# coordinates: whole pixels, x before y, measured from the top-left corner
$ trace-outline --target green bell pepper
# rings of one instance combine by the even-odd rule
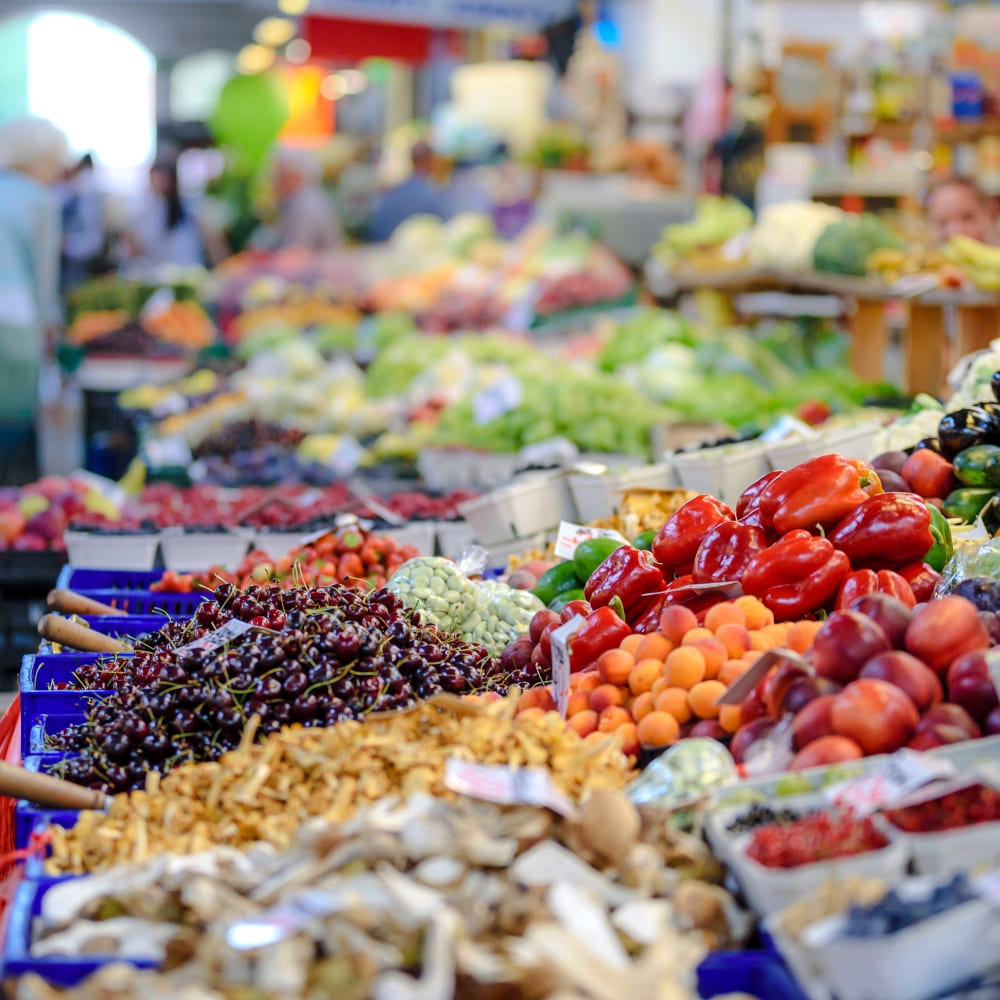
[[[934,545],[924,557],[923,561],[939,572],[953,555],[954,549],[950,525],[941,510],[932,504],[927,504],[931,517],[930,531],[934,541]]]

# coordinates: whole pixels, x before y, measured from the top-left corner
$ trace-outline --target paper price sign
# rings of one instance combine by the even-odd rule
[[[475,422],[480,425],[488,423],[504,415],[519,406],[523,399],[524,389],[520,379],[514,376],[505,376],[475,395],[472,400]]]
[[[564,816],[571,816],[575,811],[574,804],[554,786],[548,771],[538,768],[513,768],[504,766],[475,764],[455,757],[446,759],[444,783],[452,791],[482,800],[504,804],[519,804],[543,806]]]
[[[905,748],[896,752],[879,763],[865,776],[837,784],[826,790],[825,796],[837,806],[848,809],[861,816],[867,816],[886,804],[900,799],[919,788],[937,779],[951,777],[956,771],[951,762]]]
[[[619,533],[611,529],[595,528],[571,522],[562,521],[559,526],[555,548],[556,558],[571,559],[577,547],[584,542],[596,538],[609,538],[627,544],[627,540]]]
[[[190,643],[178,648],[175,652],[179,653],[189,651],[211,651],[226,645],[232,640],[242,635],[254,627],[250,624],[237,619],[233,619],[221,627]]]
[[[568,645],[570,639],[580,628],[586,620],[582,615],[577,615],[551,632],[552,668],[553,683],[557,708],[562,718],[566,718],[570,689],[570,657]]]

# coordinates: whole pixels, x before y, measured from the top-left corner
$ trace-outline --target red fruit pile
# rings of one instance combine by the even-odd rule
[[[792,868],[807,864],[855,855],[883,848],[889,841],[868,818],[859,820],[848,814],[836,816],[826,813],[812,813],[788,824],[773,824],[757,828],[747,849],[747,856],[767,868]]]
[[[897,828],[909,833],[917,833],[943,831],[980,823],[1000,821],[1000,791],[984,785],[975,785],[945,795],[935,799],[896,810],[887,810],[884,814]]]
[[[892,752],[904,746],[923,751],[1000,730],[997,692],[990,678],[990,663],[1000,658],[1000,650],[991,650],[989,637],[974,605],[961,597],[949,596],[912,610],[892,597],[876,593],[857,600],[850,610],[833,612],[816,634],[805,665],[789,660],[780,661],[747,697],[741,707],[741,726],[731,741],[734,756],[739,763],[752,744],[767,735],[775,721],[792,715],[793,770]]]

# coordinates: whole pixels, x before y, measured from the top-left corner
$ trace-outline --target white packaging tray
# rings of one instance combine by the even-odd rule
[[[509,561],[510,556],[519,555],[533,549],[544,549],[548,540],[548,536],[544,531],[531,536],[512,540],[505,543],[488,547],[488,556],[487,569],[507,571]]]
[[[828,879],[857,876],[881,878],[889,887],[903,879],[909,859],[908,849],[902,841],[892,840],[885,848],[843,858],[809,864],[790,869],[770,869],[747,857],[745,851],[751,835],[745,834],[735,841],[730,856],[730,867],[747,900],[759,914],[766,917],[778,912],[793,902],[812,892]]]
[[[421,555],[434,555],[437,530],[436,523],[431,521],[413,521],[401,526],[381,529],[377,529],[377,534],[394,539],[399,546],[408,544],[416,547]]]
[[[458,560],[475,542],[474,530],[466,520],[456,520],[454,521],[436,521],[436,529],[437,547],[441,555],[451,559]]]
[[[909,833],[901,831],[884,817],[880,817],[880,823],[894,838],[898,838],[906,844],[913,860],[914,870],[919,874],[946,876],[961,872],[969,872],[981,868],[993,868],[1000,865],[1000,822],[986,822],[948,831],[921,833]]]
[[[819,966],[825,983],[839,1000],[928,1000],[987,971],[996,964],[1000,947],[1000,921],[996,910],[984,900],[974,900],[894,934],[872,939],[851,939],[835,936],[844,918],[836,917],[821,921],[805,929],[802,938],[813,962]],[[899,888],[905,892],[918,881],[914,880]]]
[[[486,547],[556,528],[561,520],[571,520],[575,514],[566,476],[561,474],[528,476],[514,483],[460,504],[458,509],[472,528],[475,539]]]
[[[204,571],[213,566],[220,566],[228,570],[234,570],[247,554],[251,534],[247,532],[236,530],[228,532],[186,532],[167,529],[163,533],[160,541],[165,568],[179,572]]]
[[[676,453],[672,458],[683,488],[699,493],[709,493],[734,507],[742,491],[770,470],[764,444],[757,442],[748,442],[689,452]]]
[[[113,535],[67,530],[64,534],[69,564],[80,568],[150,571],[153,567],[161,537],[160,533],[124,535]]]
[[[307,532],[299,530],[285,532],[277,531],[259,532],[254,535],[252,542],[252,549],[265,551],[270,558],[277,559],[281,558],[300,546]]]
[[[647,465],[619,472],[608,472],[598,475],[576,472],[568,476],[569,486],[575,506],[577,521],[584,523],[616,513],[625,492],[635,489],[669,490],[679,486],[680,481],[671,461],[652,465]]]
[[[511,480],[517,468],[519,457],[515,454],[486,453],[465,449],[448,449],[426,448],[420,451],[417,461],[418,471],[430,489],[439,492],[449,492],[458,488],[487,489],[503,485]]]

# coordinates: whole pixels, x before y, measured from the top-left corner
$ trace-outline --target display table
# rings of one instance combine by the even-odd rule
[[[957,358],[985,348],[1000,334],[1000,294],[972,289],[935,289],[911,296],[878,280],[811,273],[785,273],[764,269],[743,267],[717,272],[698,272],[677,268],[667,276],[646,272],[650,291],[660,299],[709,288],[729,296],[766,291],[833,296],[843,300],[850,338],[850,365],[857,377],[869,382],[884,378],[884,360],[889,339],[885,308],[889,301],[905,302],[909,308],[909,319],[904,336],[903,388],[910,393],[940,394],[950,365],[949,356]],[[955,315],[954,345],[950,345],[948,314]]]

